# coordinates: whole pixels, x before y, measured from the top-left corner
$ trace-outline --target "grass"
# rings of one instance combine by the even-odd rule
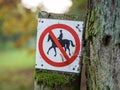
[[[4,67],[5,70],[6,68],[9,69],[7,68],[11,69],[15,69],[16,68],[17,69],[28,68],[34,65],[35,61],[35,56],[34,58],[33,54],[28,54],[26,50],[14,50],[12,51],[13,50],[10,51],[0,52],[0,68]]]
[[[34,72],[35,58],[35,54],[28,54],[28,51],[26,50],[8,50],[10,51],[6,50],[8,51],[1,51],[0,54],[0,90],[33,90],[34,85],[33,81],[34,83]]]

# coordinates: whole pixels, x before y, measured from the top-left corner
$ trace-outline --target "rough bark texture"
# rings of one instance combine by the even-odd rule
[[[85,38],[87,41],[86,46],[86,50],[84,54],[84,59],[86,62],[87,66],[87,70],[86,74],[87,76],[87,80],[88,90],[120,90],[120,0],[89,0],[89,4],[88,8],[89,8],[87,19],[86,28],[86,33]]]

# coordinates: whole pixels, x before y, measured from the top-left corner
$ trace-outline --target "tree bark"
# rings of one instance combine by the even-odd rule
[[[87,79],[87,90],[120,90],[120,0],[89,0],[88,3],[88,12],[86,20],[86,26],[85,31],[86,29],[85,38],[86,42],[87,40],[86,47],[84,54],[84,59],[87,65],[87,69],[86,73]]]

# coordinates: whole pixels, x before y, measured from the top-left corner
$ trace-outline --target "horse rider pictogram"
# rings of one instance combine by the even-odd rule
[[[60,33],[57,39],[58,40],[60,44],[63,48],[65,51],[66,53],[68,49],[68,52],[71,57],[70,48],[70,44],[72,47],[76,47],[75,46],[72,40],[67,39],[63,39],[63,33],[61,29],[60,32]],[[52,43],[52,44],[49,48],[47,52],[48,56],[49,55],[49,51],[53,48],[55,53],[54,56],[56,56],[57,55],[56,48],[60,48],[58,47],[57,46],[54,41],[52,37],[51,37],[49,33],[47,42],[51,41]]]

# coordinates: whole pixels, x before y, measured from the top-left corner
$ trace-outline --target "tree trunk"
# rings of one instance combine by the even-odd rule
[[[84,54],[84,59],[87,65],[87,69],[86,73],[87,77],[87,82],[88,90],[120,90],[120,0],[89,0],[89,7],[88,5],[89,10],[87,15],[88,15],[86,19],[86,26],[85,30],[86,30],[85,38],[87,42],[86,44],[86,48]]]

